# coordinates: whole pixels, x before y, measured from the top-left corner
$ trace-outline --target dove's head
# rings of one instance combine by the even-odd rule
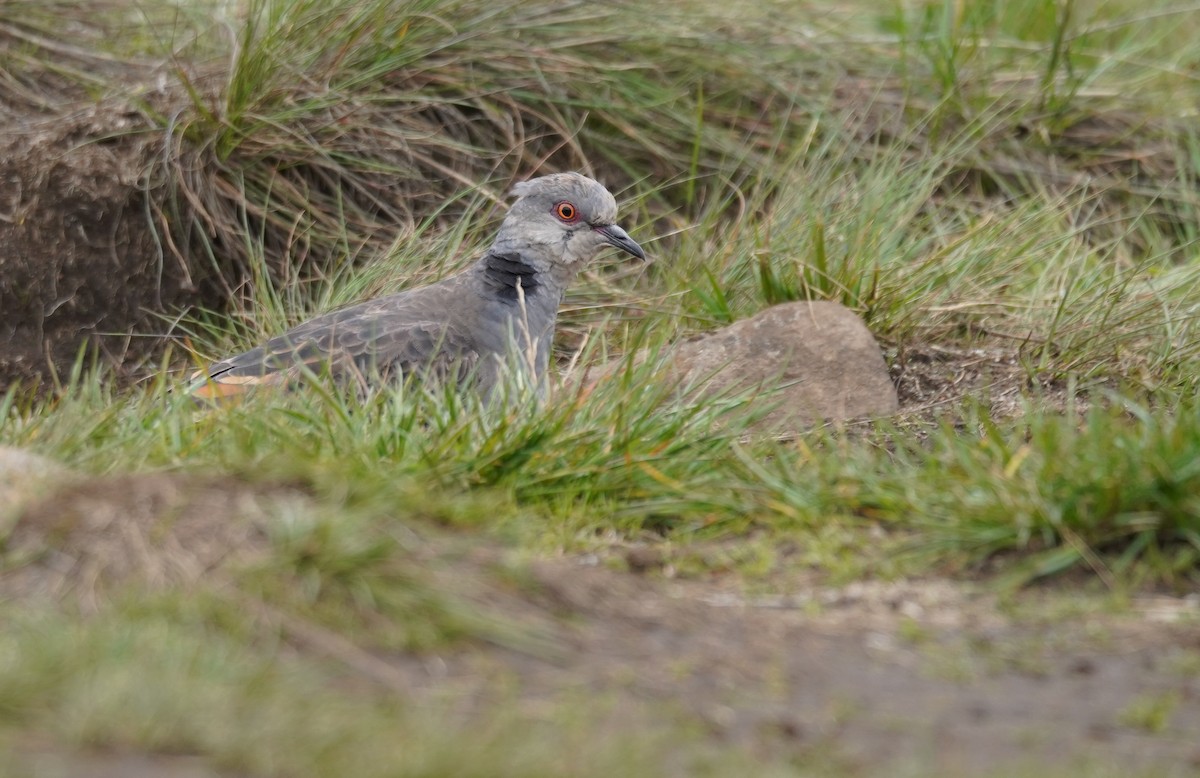
[[[588,262],[605,246],[612,246],[644,260],[645,252],[622,228],[615,224],[617,208],[614,196],[598,182],[577,173],[558,173],[516,184],[511,191],[517,198],[501,226],[495,246],[499,251],[517,251],[528,259],[542,259],[551,264],[576,270]]]

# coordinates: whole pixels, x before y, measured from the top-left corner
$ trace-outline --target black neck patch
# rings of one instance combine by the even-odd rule
[[[537,278],[538,271],[531,265],[522,260],[521,255],[515,252],[499,254],[489,252],[484,258],[483,264],[486,278],[496,286],[501,299],[515,301],[519,299],[518,284],[524,297],[529,298],[535,295],[541,285]]]

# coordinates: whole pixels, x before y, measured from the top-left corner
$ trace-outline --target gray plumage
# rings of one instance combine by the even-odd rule
[[[521,364],[540,382],[547,372],[558,309],[568,285],[602,248],[611,245],[644,260],[644,251],[616,223],[617,209],[614,197],[598,182],[575,173],[549,175],[516,185],[512,190],[517,199],[506,216],[490,249],[467,269],[441,281],[318,316],[250,351],[223,360],[195,373],[189,391],[200,398],[240,394],[253,385],[287,383],[308,370],[319,374],[327,371],[337,379],[366,381],[414,372],[459,380],[470,374],[482,392],[490,392],[505,364]]]

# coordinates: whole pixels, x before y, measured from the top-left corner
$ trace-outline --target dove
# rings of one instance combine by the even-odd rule
[[[188,392],[197,399],[222,399],[242,394],[260,385],[290,385],[306,374],[328,374],[340,382],[356,382],[363,387],[415,373],[422,378],[469,383],[488,397],[507,367],[517,365],[540,387],[547,373],[558,311],[567,287],[604,247],[613,247],[644,261],[645,251],[618,224],[615,197],[599,182],[578,173],[557,173],[516,184],[511,193],[517,198],[507,213],[490,248],[465,270],[432,284],[406,290],[319,315],[250,350],[216,362],[191,374]]]

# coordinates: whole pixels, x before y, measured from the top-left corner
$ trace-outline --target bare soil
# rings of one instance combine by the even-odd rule
[[[147,181],[157,142],[140,114],[128,106],[103,104],[84,107],[56,117],[11,122],[0,143],[0,388],[13,381],[35,382],[52,369],[64,372],[88,345],[117,366],[133,356],[162,350],[163,342],[132,338],[132,334],[166,330],[165,321],[154,314],[186,305],[193,290],[186,270],[168,264],[150,221],[149,200],[163,195]]]
[[[736,584],[642,578],[593,566],[594,559],[544,561],[534,568],[548,605],[570,615],[570,653],[557,665],[494,652],[480,653],[424,673],[430,687],[456,681],[469,686],[505,667],[516,674],[527,694],[582,685],[632,701],[669,700],[703,721],[714,739],[801,760],[814,753],[835,758],[852,773],[885,774],[910,768],[922,774],[971,775],[1022,765],[1069,768],[1083,762],[1119,764],[1122,770],[1177,766],[1200,768],[1200,678],[1181,676],[1179,668],[1200,649],[1200,601],[1149,599],[1122,616],[1094,614],[1085,618],[1018,619],[1001,615],[993,596],[956,581],[867,582],[840,589],[816,585],[749,596]],[[1179,696],[1167,726],[1154,733],[1130,724],[1121,713],[1154,695]],[[1050,612],[1057,597],[1050,597],[1034,611]]]
[[[702,728],[712,748],[743,748],[767,758],[837,765],[845,774],[979,775],[1027,767],[1038,770],[1109,764],[1119,775],[1152,768],[1183,775],[1200,767],[1200,598],[1144,597],[1116,609],[1105,598],[1061,589],[1036,590],[1002,602],[986,588],[951,580],[869,581],[834,588],[801,573],[747,584],[735,575],[678,579],[653,547],[634,546],[605,557],[589,555],[544,559],[514,569],[504,550],[481,545],[463,554],[461,538],[429,542],[425,563],[443,585],[491,615],[522,626],[532,637],[527,649],[476,642],[421,654],[397,654],[326,638],[320,627],[291,624],[284,629],[299,650],[342,663],[363,681],[354,688],[446,702],[483,720],[500,705],[534,715],[549,702],[586,695],[611,707],[614,733],[651,731],[667,722]],[[34,502],[22,512],[8,538],[9,571],[0,576],[0,597],[44,602],[47,595],[101,609],[107,586],[190,587],[221,579],[222,571],[267,549],[262,527],[280,501],[305,499],[293,489],[256,487],[231,479],[153,475],[80,483]],[[91,775],[102,768],[127,774],[206,775],[203,765],[140,754],[72,755],[30,744],[30,763],[53,765],[59,775]],[[1156,703],[1167,711],[1160,721],[1137,712]]]

